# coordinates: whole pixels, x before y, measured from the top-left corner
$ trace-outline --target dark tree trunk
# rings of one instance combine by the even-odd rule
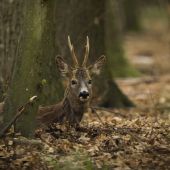
[[[140,19],[139,21],[140,15],[140,7],[139,9],[141,2],[137,0],[123,0],[122,6],[123,10],[124,18],[124,30],[127,31],[139,31],[140,29]]]

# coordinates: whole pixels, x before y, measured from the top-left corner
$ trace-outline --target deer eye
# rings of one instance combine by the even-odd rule
[[[72,85],[76,85],[77,83],[77,81],[76,80],[72,80],[71,83]]]
[[[92,80],[88,80],[88,84],[92,84]]]

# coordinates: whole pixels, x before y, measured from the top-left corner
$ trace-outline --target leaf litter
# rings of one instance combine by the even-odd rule
[[[35,135],[35,139],[27,139],[18,134],[9,133],[6,137],[0,140],[0,169],[40,169],[44,170],[53,169],[125,169],[164,169],[162,170],[170,169],[170,128],[169,109],[162,110],[165,106],[169,105],[168,101],[170,96],[161,96],[166,92],[160,94],[155,100],[157,102],[151,106],[150,97],[141,100],[140,96],[140,92],[148,87],[148,85],[144,83],[142,88],[141,83],[135,89],[139,92],[131,97],[128,93],[127,95],[140,106],[146,106],[142,108],[137,107],[132,109],[114,109],[110,110],[104,109],[96,109],[100,119],[94,114],[90,112],[86,113],[80,126],[75,128],[64,125],[54,124],[46,129],[37,129]],[[154,82],[150,86],[155,95],[158,91]],[[126,86],[119,84],[125,92],[127,87],[130,94],[133,87]],[[164,102],[161,98],[165,97]]]

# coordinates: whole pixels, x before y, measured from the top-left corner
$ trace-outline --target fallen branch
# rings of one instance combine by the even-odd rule
[[[37,100],[37,96],[34,96],[30,98],[28,102],[19,108],[17,113],[16,114],[11,120],[0,132],[0,138],[4,137],[4,136],[9,129],[10,129],[13,124],[15,124],[15,123],[22,114],[23,114],[27,107],[35,101],[36,98]]]
[[[29,145],[38,146],[42,147],[43,144],[41,140],[30,139],[24,138],[14,138],[13,141],[15,144],[25,145]]]

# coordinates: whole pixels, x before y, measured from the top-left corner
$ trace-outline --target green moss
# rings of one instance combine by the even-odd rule
[[[117,20],[117,15],[114,10],[113,11],[116,2],[115,1],[107,0],[106,3],[105,22],[105,53],[107,57],[107,65],[111,72],[113,77],[120,77],[135,76],[139,75],[137,70],[134,69],[129,63],[125,57],[122,45],[123,44],[121,35],[121,31],[119,27],[116,25],[118,25]]]
[[[81,151],[77,151],[75,152],[71,152],[69,155],[61,156],[59,160],[54,159],[54,158],[49,155],[45,155],[42,159],[47,163],[47,165],[51,167],[55,170],[73,170],[92,170],[96,169],[94,165],[94,164],[87,154],[87,153]]]
[[[129,62],[128,62],[124,56],[123,49],[118,53],[117,53],[114,51],[108,49],[108,51],[112,51],[111,52],[107,52],[107,56],[109,57],[108,60],[108,64],[111,71],[113,77],[130,77],[128,76],[133,77],[140,76],[140,74],[136,69],[131,66]]]
[[[53,103],[60,99],[63,94],[63,90],[61,81],[59,79],[59,74],[56,70],[55,59],[55,50],[54,45],[55,38],[53,33],[54,27],[52,26],[54,20],[50,19],[53,17],[53,13],[55,9],[55,1],[51,0],[46,1],[42,6],[42,0],[28,0],[30,1],[25,1],[23,11],[24,11],[22,37],[20,42],[20,46],[18,54],[15,65],[11,83],[8,93],[8,97],[6,101],[5,108],[5,124],[8,123],[17,111],[17,109],[23,105],[28,101],[31,96],[38,95],[38,102],[32,108],[31,106],[17,123],[17,129],[22,132],[23,136],[29,136],[33,135],[35,127],[35,118],[39,103],[40,104]]]

